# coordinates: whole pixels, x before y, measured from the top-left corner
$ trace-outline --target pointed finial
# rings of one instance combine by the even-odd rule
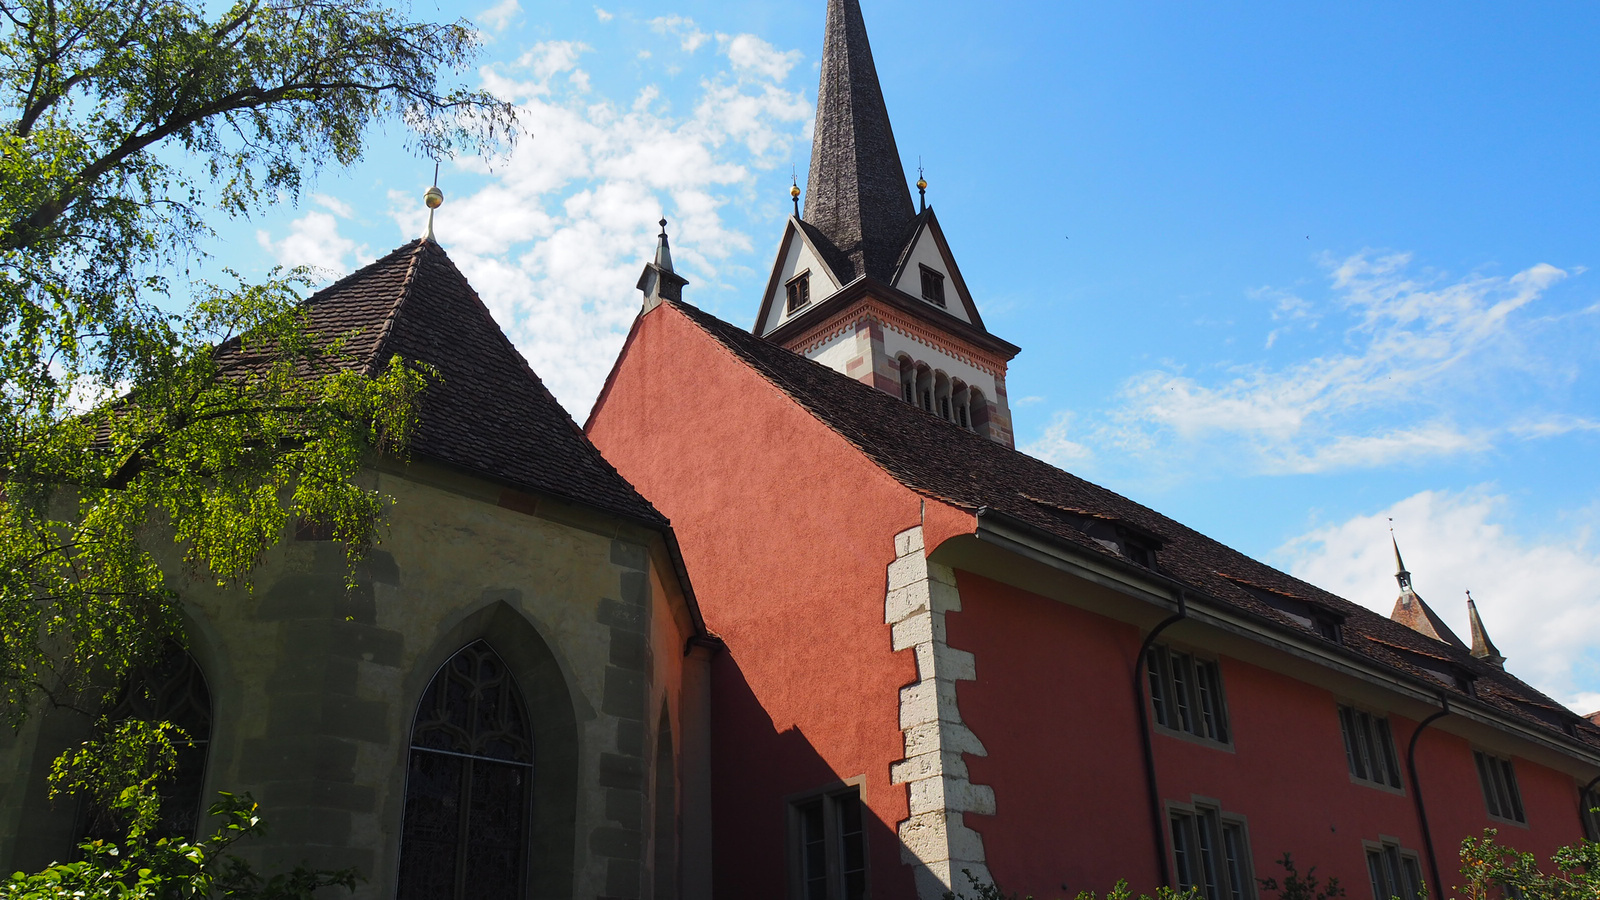
[[[797,180],[797,171],[792,171],[792,184],[790,193],[792,201],[794,205],[794,214],[796,219],[801,219],[801,214],[799,203],[799,199],[801,195],[801,191],[798,187]]]
[[[655,258],[655,264],[665,271],[670,272],[674,271],[671,259],[668,237],[666,230],[667,221],[664,217],[659,220],[661,230],[658,236],[658,245]]]
[[[1402,592],[1409,593],[1413,591],[1411,583],[1411,574],[1406,569],[1395,537],[1391,517],[1390,520],[1391,539],[1396,565],[1396,577]]]
[[[1488,637],[1470,590],[1466,591],[1472,642],[1471,655],[1492,665],[1503,668],[1505,657],[1499,653],[1496,647]]]
[[[439,163],[436,161],[433,185],[428,188],[424,196],[424,201],[429,211],[427,226],[422,239],[426,241],[435,241],[433,227],[434,211],[441,206],[444,200],[444,195],[437,184],[438,179]]]
[[[919,213],[926,211],[926,199],[925,195],[927,186],[920,157],[919,158],[919,178],[916,184],[919,191]]]

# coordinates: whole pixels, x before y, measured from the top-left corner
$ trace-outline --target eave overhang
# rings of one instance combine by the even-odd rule
[[[1600,749],[1511,718],[1473,697],[1452,693],[1412,675],[1380,665],[1351,650],[1208,595],[1183,582],[1152,570],[1076,545],[997,510],[983,506],[975,511],[976,527],[973,536],[986,543],[1153,606],[1164,614],[1178,612],[1180,592],[1184,597],[1188,619],[1272,649],[1321,665],[1338,673],[1404,696],[1416,703],[1437,709],[1447,704],[1451,715],[1506,733],[1588,766],[1600,768]]]

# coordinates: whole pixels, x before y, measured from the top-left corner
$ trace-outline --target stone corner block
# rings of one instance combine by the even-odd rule
[[[920,553],[924,548],[922,527],[919,525],[895,535],[896,557],[904,557],[914,553]]]

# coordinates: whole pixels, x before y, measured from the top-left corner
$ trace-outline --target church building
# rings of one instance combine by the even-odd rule
[[[678,544],[666,519],[607,463],[530,369],[432,235],[428,233],[316,294],[305,304],[310,327],[324,347],[344,342],[335,364],[375,371],[395,355],[432,365],[439,377],[422,393],[408,459],[375,458],[363,485],[393,499],[380,543],[347,583],[345,552],[314,523],[301,523],[265,556],[250,588],[224,588],[186,569],[169,541],[163,567],[183,604],[187,647],[142,679],[108,715],[173,720],[190,736],[174,783],[164,786],[163,833],[174,837],[213,832],[203,813],[220,791],[252,793],[269,829],[236,849],[265,871],[354,867],[365,879],[355,897],[388,900],[630,900],[709,896],[708,659],[718,646],[704,626]],[[54,758],[90,735],[91,719],[58,710],[33,716],[19,732],[0,729],[0,862],[8,873],[73,859],[77,842],[94,831],[93,813],[73,798],[49,798],[45,779]],[[253,361],[236,340],[218,348],[225,373],[248,368]]]
[[[1130,500],[1014,450],[1005,369],[1019,348],[988,331],[933,209],[910,197],[857,0],[828,0],[813,152],[802,211],[798,188],[752,328],[731,325],[684,301],[687,284],[661,253],[640,278],[645,303],[585,428],[607,459],[674,523],[707,625],[727,647],[711,661],[713,863],[715,896],[839,900],[932,900],[994,878],[1006,891],[1046,898],[1108,888],[1123,877],[1137,890],[1197,886],[1205,900],[1253,900],[1285,852],[1323,877],[1337,876],[1353,898],[1416,900],[1424,882],[1436,894],[1456,883],[1460,841],[1493,826],[1505,843],[1543,856],[1585,835],[1600,763],[1600,729],[1511,675],[1473,608],[1471,646],[1456,638],[1418,594],[1396,551],[1400,597],[1389,619],[1269,567]]]

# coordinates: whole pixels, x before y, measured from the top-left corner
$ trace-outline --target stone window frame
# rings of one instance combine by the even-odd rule
[[[1485,801],[1486,815],[1493,821],[1508,824],[1522,828],[1529,828],[1525,805],[1521,797],[1520,788],[1516,775],[1514,760],[1475,746],[1472,750],[1476,769]],[[1502,775],[1513,809],[1507,811],[1519,814],[1520,818],[1509,817],[1501,814],[1499,800],[1491,796],[1491,790],[1502,786],[1498,784],[1490,785],[1492,775]],[[1486,768],[1489,762],[1500,764],[1498,768],[1492,769]]]
[[[1225,809],[1222,803],[1215,798],[1192,794],[1189,802],[1169,801],[1165,803],[1163,827],[1167,828],[1166,841],[1169,862],[1175,885],[1179,883],[1178,842],[1173,835],[1172,827],[1175,816],[1186,816],[1192,819],[1202,818],[1206,813],[1214,814],[1218,825],[1217,839],[1223,840],[1226,828],[1236,828],[1242,840],[1242,852],[1239,857],[1240,873],[1238,888],[1241,900],[1258,900],[1257,883],[1254,876],[1248,817]],[[1232,900],[1231,881],[1219,886],[1219,897],[1214,900]],[[1224,875],[1226,875],[1226,847],[1219,847]],[[1198,900],[1209,900],[1203,885],[1195,885],[1198,889]]]
[[[866,775],[856,775],[815,788],[788,795],[784,798],[786,882],[788,900],[805,900],[802,867],[803,861],[801,807],[819,799],[823,803],[826,840],[830,847],[837,846],[833,811],[835,798],[854,793],[860,806],[863,818],[861,840],[866,889],[862,900],[870,900],[872,880],[871,847],[867,824],[869,814],[865,799]],[[829,882],[829,900],[844,900],[837,896],[837,852],[828,856]]]
[[[1377,841],[1362,840],[1362,844],[1365,858],[1368,866],[1369,882],[1375,900],[1391,900],[1396,895],[1381,896],[1372,870],[1373,858],[1392,851],[1403,869],[1398,874],[1403,878],[1414,874],[1418,886],[1426,885],[1422,873],[1420,856],[1416,851],[1407,849],[1399,839],[1392,836],[1380,834]],[[1410,893],[1402,900],[1421,900],[1422,894],[1419,889],[1412,889],[1406,884],[1400,884]],[[1411,869],[1405,869],[1407,863],[1411,864]]]
[[[520,593],[510,588],[484,592],[485,604],[467,614],[435,638],[429,649],[420,654],[407,670],[400,704],[410,704],[405,717],[405,740],[398,740],[390,747],[392,766],[384,817],[395,824],[391,839],[385,842],[382,865],[390,897],[399,883],[399,828],[403,815],[409,759],[409,738],[419,704],[436,671],[462,648],[478,639],[488,640],[521,685],[534,741],[534,754],[539,770],[532,784],[533,810],[528,851],[528,871],[540,874],[527,885],[528,900],[554,900],[572,896],[577,874],[574,866],[579,835],[574,825],[578,820],[580,785],[586,783],[580,769],[586,757],[579,742],[576,694],[546,637],[521,607]],[[608,770],[626,767],[608,753],[600,753],[602,784],[608,777]],[[608,615],[603,601],[601,618]]]
[[[1402,796],[1406,795],[1406,780],[1399,756],[1389,715],[1351,701],[1340,699],[1336,703],[1336,714],[1339,718],[1341,735],[1346,754],[1347,770],[1351,783]],[[1355,761],[1350,757],[1354,750],[1350,743],[1351,737],[1345,719],[1345,711],[1368,716],[1375,723],[1382,721],[1388,742],[1389,761],[1393,761],[1395,778],[1400,782],[1398,786],[1379,780],[1359,776],[1355,769]]]
[[[1149,653],[1160,651],[1167,653],[1169,661],[1172,653],[1185,654],[1194,660],[1211,664],[1216,667],[1217,708],[1227,740],[1219,740],[1212,737],[1163,724],[1157,713],[1155,691],[1149,687],[1147,680],[1146,701],[1152,730],[1157,733],[1231,753],[1235,752],[1234,733],[1227,698],[1227,691],[1221,669],[1221,658],[1218,654],[1202,648],[1178,642],[1161,641],[1151,645]],[[1150,676],[1149,655],[1140,664],[1145,669],[1144,677],[1148,680]],[[1172,683],[1170,677],[1163,680],[1167,685]]]
[[[810,306],[811,300],[809,289],[810,269],[806,268],[785,281],[785,316],[791,315]],[[799,302],[794,302],[798,296]]]

